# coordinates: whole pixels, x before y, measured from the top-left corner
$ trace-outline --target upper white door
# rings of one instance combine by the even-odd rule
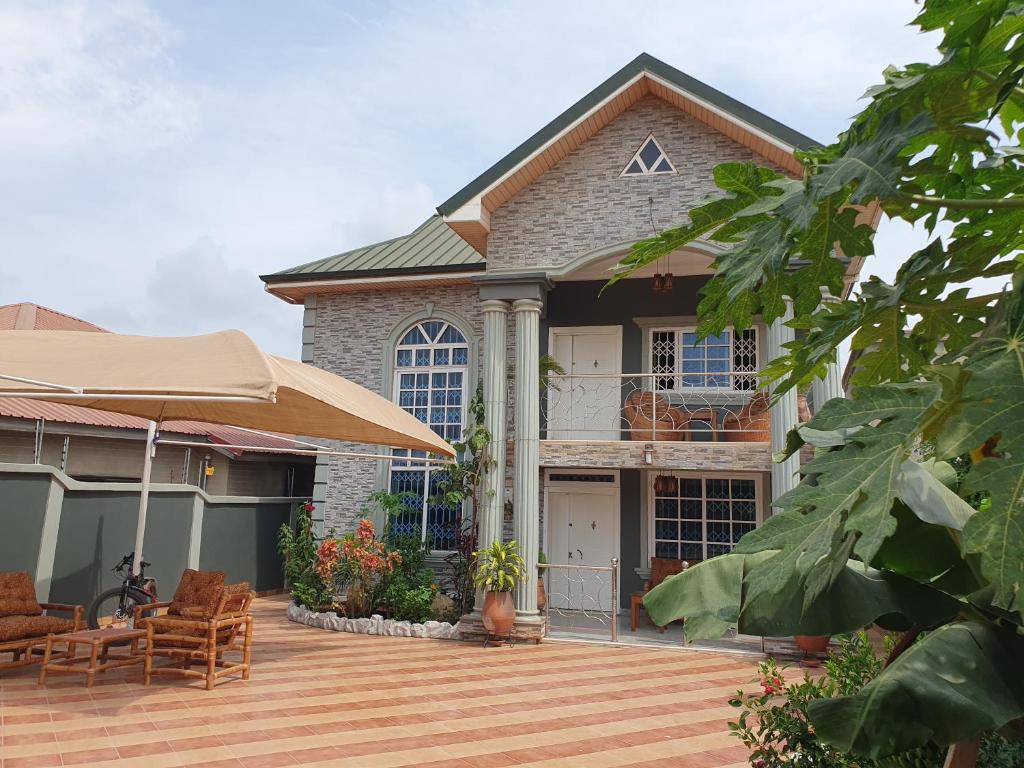
[[[609,567],[612,558],[617,556],[618,520],[618,489],[565,489],[548,487],[548,532],[551,539],[546,554],[552,564],[595,566]],[[612,611],[612,584],[610,571],[590,571],[571,568],[550,568],[548,599],[554,609]]]
[[[621,402],[621,327],[604,327],[552,328],[550,334],[550,348],[552,356],[566,371],[566,377],[552,377],[547,393],[548,439],[563,439],[615,440],[619,438]]]

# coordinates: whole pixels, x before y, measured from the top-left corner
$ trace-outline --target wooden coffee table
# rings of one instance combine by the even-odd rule
[[[87,687],[93,687],[95,674],[113,668],[141,663],[145,659],[144,654],[139,653],[138,642],[147,635],[144,630],[112,628],[108,629],[86,630],[57,635],[52,633],[47,637],[42,665],[39,678],[39,684],[44,686],[47,672],[72,672],[85,673],[87,677]],[[53,654],[53,645],[59,643],[67,643],[67,653],[60,655],[60,661],[50,661]],[[110,645],[128,643],[128,653],[114,655],[110,654]],[[90,652],[89,656],[76,657],[76,647],[80,644],[89,646]]]

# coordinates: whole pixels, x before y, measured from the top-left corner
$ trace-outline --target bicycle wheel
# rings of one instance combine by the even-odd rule
[[[135,586],[121,587],[108,590],[100,594],[90,605],[88,615],[88,624],[91,629],[95,629],[111,627],[126,628],[134,628],[134,613],[136,605],[144,605],[155,601],[152,595]]]

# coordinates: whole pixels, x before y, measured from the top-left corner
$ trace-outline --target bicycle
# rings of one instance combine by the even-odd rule
[[[91,629],[95,629],[111,627],[134,628],[134,613],[137,606],[157,602],[156,580],[144,576],[145,568],[152,564],[144,561],[140,562],[140,573],[135,577],[131,572],[134,556],[134,551],[125,556],[112,570],[122,578],[121,586],[104,591],[91,603],[88,613],[88,624]]]

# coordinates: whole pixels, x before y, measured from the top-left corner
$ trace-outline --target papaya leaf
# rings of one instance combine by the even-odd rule
[[[813,700],[807,710],[818,737],[838,749],[877,758],[907,751],[931,742],[945,745],[972,737],[979,732],[993,730],[1024,714],[1024,639],[991,624],[963,621],[943,626],[916,642],[855,696]]]
[[[868,569],[854,560],[846,563],[830,588],[805,608],[800,590],[794,590],[750,600],[742,596],[758,566],[774,553],[766,551],[749,555],[731,553],[707,560],[665,580],[645,596],[644,603],[653,621],[660,625],[685,618],[685,635],[688,642],[700,639],[717,639],[730,627],[747,634],[780,636],[797,634],[828,635],[855,631],[875,621],[884,619],[891,628],[905,629],[912,624],[933,625],[956,615],[961,606],[959,602],[940,592],[894,574]]]

